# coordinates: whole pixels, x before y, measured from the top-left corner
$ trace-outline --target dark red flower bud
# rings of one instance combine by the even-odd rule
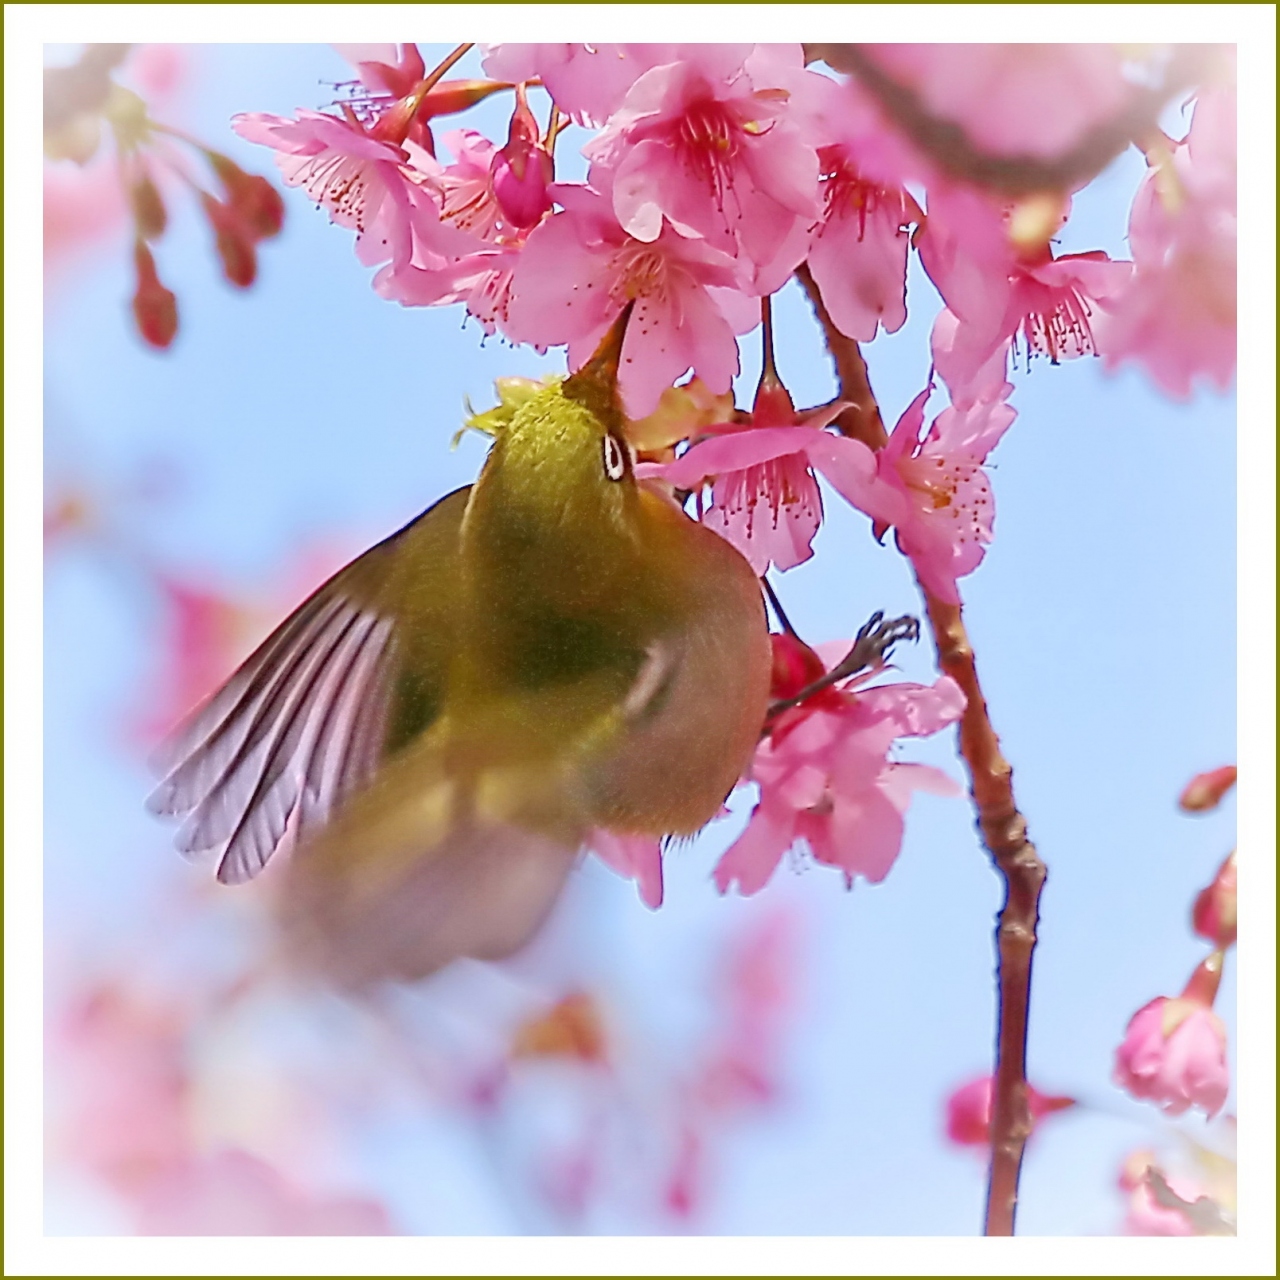
[[[271,238],[280,232],[285,212],[283,200],[276,188],[264,176],[248,174],[227,157],[218,153],[208,152],[210,163],[222,184],[227,197],[227,202],[239,216],[245,230],[249,231],[257,239]]]
[[[202,204],[215,233],[215,248],[222,262],[224,275],[229,282],[241,288],[249,287],[255,280],[257,266],[253,235],[244,225],[235,208],[204,194]]]
[[[795,697],[805,688],[823,676],[825,671],[821,658],[808,646],[796,637],[788,634],[775,633],[770,635],[773,657],[770,696],[772,700],[785,700]]]
[[[148,344],[159,349],[165,349],[170,345],[177,331],[178,319],[175,295],[160,283],[153,257],[144,240],[140,236],[135,243],[135,264],[138,282],[132,305],[136,323],[140,334]]]

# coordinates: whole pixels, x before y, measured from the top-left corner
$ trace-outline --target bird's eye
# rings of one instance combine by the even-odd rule
[[[626,473],[626,457],[624,447],[612,433],[606,433],[603,438],[603,465],[606,476],[613,481],[620,481]]]

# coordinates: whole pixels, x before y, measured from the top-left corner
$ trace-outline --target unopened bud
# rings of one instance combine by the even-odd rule
[[[159,349],[165,349],[170,345],[177,331],[178,319],[175,295],[160,283],[153,257],[144,240],[140,236],[135,243],[135,263],[138,284],[132,303],[135,320],[140,334],[148,344]]]
[[[282,227],[284,215],[284,202],[278,191],[265,177],[247,173],[226,156],[215,152],[208,152],[209,160],[226,193],[228,203],[237,213],[244,228],[253,234],[256,239],[270,238],[279,233]]]
[[[1196,775],[1185,787],[1179,798],[1179,806],[1187,812],[1201,812],[1214,809],[1237,781],[1237,768],[1233,765],[1227,765]]]
[[[1237,880],[1236,855],[1234,850],[1220,866],[1213,882],[1198,894],[1193,907],[1192,918],[1194,933],[1221,948],[1234,944],[1237,934]]]
[[[243,225],[235,209],[205,194],[201,202],[215,232],[215,248],[222,262],[224,275],[229,282],[241,288],[248,288],[256,278],[256,254],[252,236]]]
[[[541,145],[537,123],[526,102],[522,88],[517,91],[517,101],[511,120],[507,145],[493,155],[491,174],[493,192],[507,220],[515,227],[524,229],[534,227],[551,207],[551,199],[547,189],[553,178],[552,158]]]
[[[772,655],[770,698],[775,701],[793,699],[805,688],[825,675],[825,668],[819,655],[795,635],[773,632],[770,636]]]
[[[148,240],[159,239],[167,227],[167,211],[159,191],[149,174],[144,172],[140,174],[130,187],[129,194],[130,204],[138,234]]]

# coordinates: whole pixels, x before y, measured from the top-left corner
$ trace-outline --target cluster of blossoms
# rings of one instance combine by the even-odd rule
[[[153,120],[142,96],[113,79],[113,73],[130,55],[129,45],[89,45],[77,64],[45,70],[44,150],[47,157],[88,166],[101,154],[103,134],[108,131],[114,143],[114,167],[107,177],[108,191],[77,192],[82,198],[91,193],[94,216],[102,217],[101,197],[109,202],[121,192],[133,227],[133,255],[136,283],[132,309],[138,333],[150,346],[164,350],[174,341],[179,325],[176,295],[161,282],[152,247],[166,233],[169,217],[163,190],[167,187],[186,187],[196,198],[213,234],[215,250],[225,279],[238,288],[248,288],[257,276],[257,244],[280,233],[285,212],[281,196],[267,179],[246,172],[226,155],[175,128]],[[162,89],[173,76],[156,68],[154,55],[138,78]],[[188,162],[194,152],[215,179],[217,194]]]
[[[578,369],[625,306],[632,305],[618,378],[640,476],[696,496],[698,516],[739,548],[759,574],[808,560],[823,515],[818,475],[899,546],[928,594],[952,605],[993,537],[994,501],[984,463],[1014,419],[1009,377],[1015,357],[1138,359],[1167,389],[1184,395],[1199,372],[1224,385],[1233,367],[1234,311],[1219,295],[1233,274],[1235,210],[1230,53],[1209,50],[1187,139],[1174,142],[1156,129],[1158,109],[1184,82],[1153,96],[1168,50],[1138,56],[1115,46],[830,46],[771,44],[499,44],[482,47],[483,80],[442,79],[470,47],[462,45],[430,73],[416,45],[342,46],[360,82],[336,110],[236,116],[237,133],[274,149],[283,175],[356,235],[356,252],[381,296],[409,307],[460,303],[486,332],[542,350],[562,345]],[[901,815],[913,788],[944,786],[931,772],[888,761],[898,737],[932,733],[960,717],[964,696],[945,678],[934,686],[830,687],[770,725],[750,774],[762,791],[751,825],[716,868],[717,883],[755,891],[794,841],[851,877],[883,878],[901,842]],[[833,352],[898,331],[907,319],[907,263],[913,247],[944,304],[932,327],[930,371],[892,432],[850,430],[848,402],[798,411],[773,367],[768,300],[795,274],[809,289]],[[1070,213],[1071,199],[1116,153],[1103,147],[1089,171],[1017,184],[957,172],[929,130],[956,129],[979,160],[1051,164],[1147,103],[1142,141],[1150,167],[1132,212],[1133,263],[1099,253],[1057,254],[1052,243]],[[646,902],[661,902],[661,853],[653,842],[601,832],[594,845],[608,863],[638,879]],[[435,136],[432,122],[499,93],[513,101],[505,144],[464,127]],[[766,369],[750,413],[733,410],[739,338],[764,321]],[[582,181],[560,179],[556,144],[568,123],[590,129]],[[780,665],[825,670],[811,649],[782,637]],[[1192,287],[1199,271],[1214,274],[1215,292]],[[931,417],[925,410],[936,389],[949,402]]]
[[[1178,998],[1157,997],[1133,1015],[1116,1055],[1113,1081],[1136,1098],[1155,1102],[1169,1116],[1180,1116],[1194,1106],[1213,1118],[1226,1103],[1230,1085],[1225,1025],[1213,1010],[1227,953],[1237,939],[1237,879],[1235,850],[1223,860],[1211,882],[1196,895],[1191,914],[1192,931],[1214,948],[1195,969]],[[1137,1152],[1126,1165],[1120,1184],[1130,1199],[1126,1230],[1132,1234],[1169,1235],[1218,1234],[1234,1232],[1234,1163],[1197,1148],[1199,1170],[1179,1176],[1167,1173],[1148,1152]],[[1178,801],[1187,813],[1214,810],[1236,781],[1236,766],[1224,766],[1193,777]]]

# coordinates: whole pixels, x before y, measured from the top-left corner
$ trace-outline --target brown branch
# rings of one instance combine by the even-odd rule
[[[1123,110],[1085,133],[1069,150],[1054,158],[1029,154],[995,155],[979,148],[956,122],[933,115],[914,90],[892,78],[876,61],[872,45],[804,44],[806,61],[822,60],[836,70],[852,75],[877,101],[888,119],[943,173],[1013,196],[1074,189],[1096,175],[1133,141],[1154,129],[1163,108],[1175,95],[1197,83],[1209,65],[1215,45],[1176,45],[1157,86],[1134,86]]]
[[[998,738],[991,723],[959,605],[947,604],[923,591],[941,670],[959,684],[967,699],[959,730],[960,752],[965,761],[981,836],[1005,883],[1005,899],[998,918],[998,1022],[996,1066],[991,1119],[992,1152],[985,1226],[986,1235],[1013,1235],[1022,1153],[1032,1127],[1026,1080],[1026,1054],[1032,964],[1040,895],[1047,871],[1027,837],[1026,823],[1013,801],[1012,768],[1001,753]]]
[[[841,398],[851,404],[835,421],[842,434],[861,441],[874,450],[881,448],[887,441],[887,436],[877,403],[871,388],[866,364],[858,343],[840,332],[830,317],[807,263],[801,263],[795,273],[806,293],[824,333],[828,351],[833,361]]]
[[[984,843],[1006,886],[997,927],[998,1018],[991,1126],[992,1149],[985,1228],[986,1235],[1013,1235],[1022,1153],[1032,1128],[1025,1071],[1031,975],[1040,894],[1047,872],[1027,837],[1025,822],[1013,799],[1011,767],[1002,755],[978,678],[975,658],[963,624],[961,607],[939,601],[922,587],[941,670],[955,680],[967,698],[960,724],[959,748],[970,778],[970,791]],[[884,428],[858,344],[839,332],[831,322],[806,265],[796,271],[814,306],[836,368],[842,398],[853,402],[853,425],[845,432],[877,449],[885,443]]]

